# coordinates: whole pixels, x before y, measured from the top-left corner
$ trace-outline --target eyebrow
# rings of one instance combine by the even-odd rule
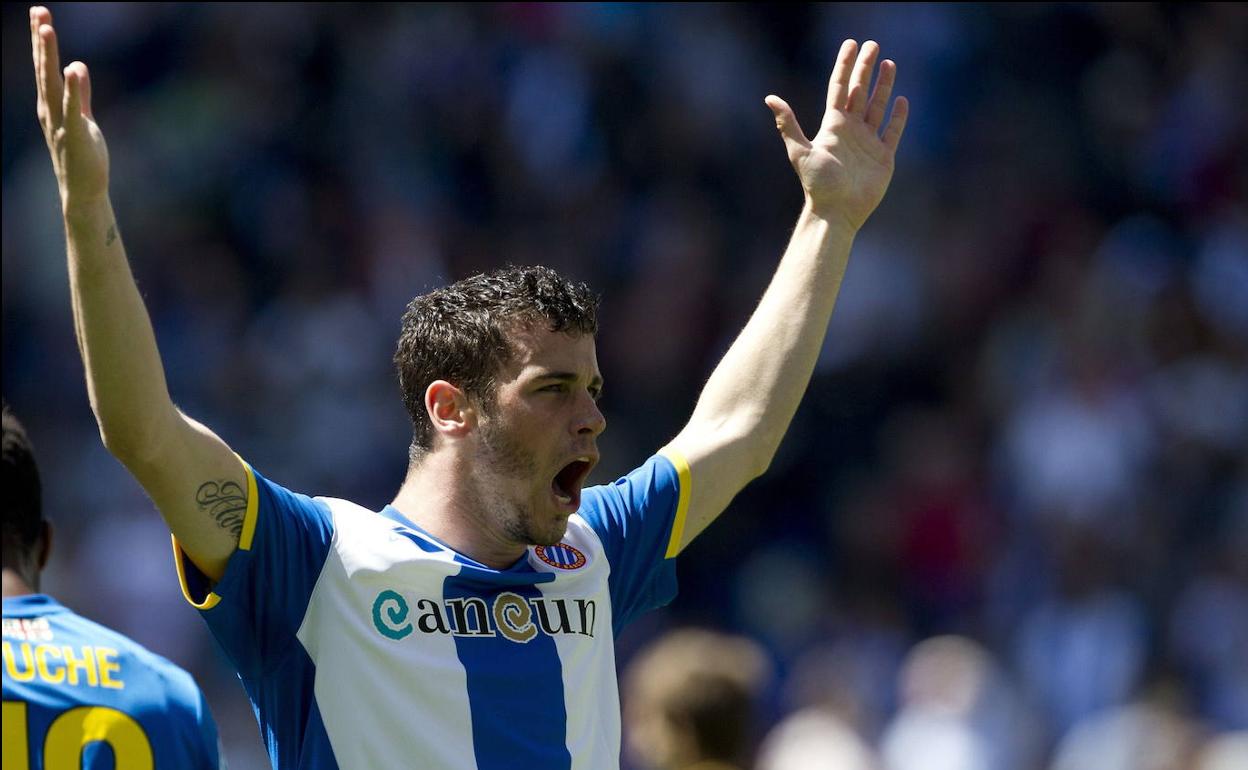
[[[555,372],[548,372],[540,375],[535,378],[536,381],[550,381],[573,382],[577,381],[579,377],[578,373],[557,371]],[[601,391],[605,382],[600,375],[595,375],[591,380],[589,384],[589,388],[596,388]]]

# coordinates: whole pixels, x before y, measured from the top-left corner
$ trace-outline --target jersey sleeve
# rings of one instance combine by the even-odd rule
[[[222,578],[215,585],[190,561],[174,538],[175,559],[184,595],[203,615],[213,633],[244,679],[253,679],[276,667],[297,645],[294,637],[303,619],[312,592],[331,547],[333,532],[332,516],[326,505],[267,480],[244,462],[248,483],[247,505],[239,545],[230,558]]]
[[[674,559],[681,539],[689,496],[689,467],[683,456],[669,448],[651,458],[639,468],[612,484],[585,489],[580,514],[601,539],[610,566],[609,589],[612,605],[613,631],[617,634],[640,614],[668,603],[674,598],[677,588]]]

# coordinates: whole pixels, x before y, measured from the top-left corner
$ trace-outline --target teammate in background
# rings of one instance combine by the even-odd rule
[[[259,475],[211,431],[177,410],[170,397],[149,318],[131,275],[108,193],[108,152],[92,113],[88,69],[77,61],[62,70],[50,13],[36,6],[30,16],[40,118],[58,181],[66,232],[72,304],[90,400],[105,444],[147,490],[171,528],[184,589],[240,672],[275,767],[608,768],[619,763],[620,719],[613,636],[637,614],[670,601],[675,592],[674,557],[722,511],[743,486],[766,470],[811,378],[855,235],[887,191],[909,106],[901,97],[885,122],[895,76],[894,62],[883,60],[874,92],[869,89],[880,48],[845,41],[830,78],[824,119],[814,138],[807,138],[784,100],[766,97],[806,198],[791,241],[758,308],[705,386],[687,426],[665,447],[615,484],[584,489],[606,423],[596,403],[603,386],[595,355],[596,303],[590,291],[544,268],[515,268],[470,278],[414,299],[405,315],[395,360],[413,428],[407,475],[392,503],[377,513],[344,501],[296,494]]]
[[[22,426],[5,405],[3,412],[3,763],[4,770],[75,770],[116,767],[136,770],[196,768],[213,770],[221,765],[216,727],[203,696],[189,674],[118,633],[78,615],[39,591],[40,572],[48,562],[52,541],[51,525],[42,516],[40,479],[30,443]]]
[[[698,629],[680,629],[660,638],[641,651],[622,676],[626,744],[632,755],[641,760],[642,766],[659,770],[741,770],[752,766],[752,753],[756,740],[755,709],[770,676],[771,667],[762,648],[748,638]]]

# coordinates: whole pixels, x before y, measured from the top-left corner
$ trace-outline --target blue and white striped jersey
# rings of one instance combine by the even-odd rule
[[[201,692],[189,674],[117,632],[78,615],[46,595],[38,594],[3,599],[3,770],[114,770],[215,770],[220,764],[217,728]]]
[[[524,558],[506,570],[491,569],[448,548],[390,506],[377,513],[343,500],[307,497],[284,489],[249,469],[248,509],[239,546],[220,581],[212,587],[174,544],[183,587],[233,661],[252,701],[274,768],[532,768],[601,770],[619,765],[620,719],[613,637],[638,614],[667,603],[675,595],[674,545],[679,543],[689,491],[688,464],[667,449],[616,483],[587,489],[560,545],[530,548]]]

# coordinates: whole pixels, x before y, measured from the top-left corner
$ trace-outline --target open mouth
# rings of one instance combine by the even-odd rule
[[[551,486],[556,500],[563,505],[575,505],[579,507],[581,489],[593,465],[593,461],[587,457],[581,457],[567,464],[554,476]]]

